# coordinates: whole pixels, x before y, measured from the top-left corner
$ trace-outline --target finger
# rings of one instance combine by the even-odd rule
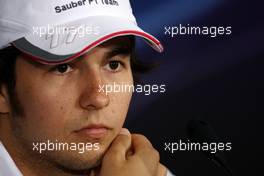
[[[114,140],[112,143],[105,156],[104,159],[113,161],[117,162],[121,162],[126,160],[126,154],[129,149],[131,145],[131,135],[129,131],[127,129],[123,128],[118,135]]]
[[[157,172],[160,156],[158,151],[154,149],[152,145],[148,139],[145,136],[141,135],[132,135],[132,145],[134,150],[134,154],[130,157],[136,159],[139,159],[144,162],[146,166],[148,166],[151,170],[155,170],[155,174]]]
[[[164,165],[160,164],[159,163],[157,176],[166,176],[167,174],[167,169]]]
[[[133,134],[132,137],[132,145],[135,152],[135,153],[146,148],[150,148],[152,149],[153,147],[151,143],[145,136],[138,134]]]

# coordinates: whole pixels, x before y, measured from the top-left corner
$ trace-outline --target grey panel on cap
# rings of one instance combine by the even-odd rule
[[[17,40],[13,42],[12,42],[14,46],[26,53],[27,53],[42,60],[44,60],[48,62],[60,62],[65,60],[70,57],[74,56],[74,54],[68,55],[56,55],[43,50],[33,45],[24,38],[22,38]]]

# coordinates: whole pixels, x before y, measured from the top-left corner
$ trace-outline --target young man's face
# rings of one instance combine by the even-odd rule
[[[40,157],[44,160],[74,170],[81,170],[88,169],[97,165],[105,152],[122,127],[127,113],[132,94],[131,92],[121,93],[111,93],[107,94],[99,90],[99,86],[116,83],[133,85],[133,78],[130,66],[130,54],[131,40],[127,37],[120,37],[107,42],[97,47],[77,60],[70,63],[58,66],[49,66],[34,63],[20,56],[16,63],[16,85],[15,90],[18,101],[23,111],[20,115],[12,115],[17,117],[10,117],[9,123],[12,128],[10,132],[14,135],[15,140],[19,141],[22,147],[29,151],[33,151],[33,142],[47,142],[48,140],[52,142],[75,143],[99,143],[99,150],[85,151],[82,154],[77,151],[46,151],[40,155],[37,151],[30,153],[36,157]],[[83,129],[87,127],[93,129]]]

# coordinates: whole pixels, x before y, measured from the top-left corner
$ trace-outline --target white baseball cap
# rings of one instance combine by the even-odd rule
[[[162,45],[156,38],[139,28],[133,13],[129,0],[0,0],[0,50],[10,45],[14,46],[23,52],[31,56],[32,59],[44,64],[59,64],[68,62],[78,57],[104,42],[115,37],[131,35],[143,37],[153,48],[159,52],[163,51]]]

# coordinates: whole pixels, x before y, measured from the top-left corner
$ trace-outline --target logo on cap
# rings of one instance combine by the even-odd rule
[[[104,5],[119,6],[119,4],[117,0],[81,0],[77,1],[72,1],[69,3],[65,4],[61,6],[57,6],[54,8],[56,13],[61,13],[61,12],[69,10],[75,8],[82,6],[89,5]]]

